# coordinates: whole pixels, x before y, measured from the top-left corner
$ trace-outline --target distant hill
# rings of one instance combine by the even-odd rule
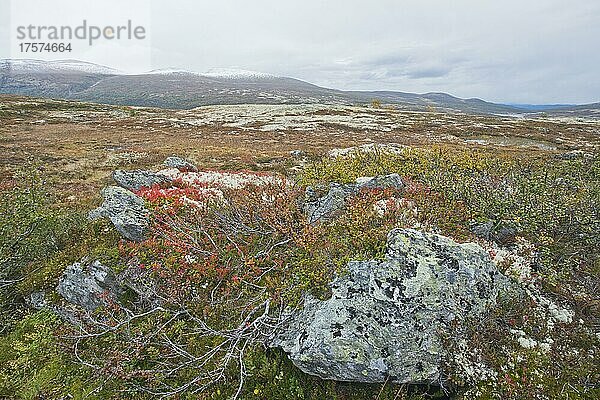
[[[321,103],[348,104],[353,100],[343,93],[323,88],[295,79],[283,77],[261,77],[253,75],[223,76],[210,76],[184,72],[171,72],[169,73],[155,73],[139,75],[117,75],[104,78],[76,95],[76,99],[113,104],[121,104],[183,109],[188,109],[205,105],[244,104],[285,104]]]
[[[579,106],[536,106],[495,104],[479,99],[461,99],[445,93],[431,93],[421,94],[387,91],[343,91],[320,87],[297,79],[244,70],[215,69],[202,73],[171,69],[151,71],[143,74],[132,75],[104,66],[72,60],[61,61],[11,60],[0,60],[0,93],[87,101],[120,105],[143,106],[178,109],[187,109],[207,105],[242,104],[367,104],[376,99],[385,104],[390,104],[405,110],[424,111],[431,110],[480,114],[518,114],[542,112],[558,112],[572,116],[577,115],[596,116],[597,105]]]
[[[355,91],[350,93],[356,98],[363,102],[367,102],[374,98],[378,99],[384,103],[396,104],[403,109],[416,110],[461,111],[461,112],[479,114],[510,114],[519,113],[524,111],[515,107],[487,102],[479,99],[463,99],[444,93],[433,93],[419,94],[388,91],[377,91],[367,92]]]
[[[543,105],[531,104],[518,104],[510,103],[506,105],[533,112],[537,111],[550,110],[554,110],[568,108],[577,106],[573,104],[547,104]]]
[[[590,104],[569,106],[539,110],[538,115],[546,115],[554,117],[568,117],[587,118],[600,119],[600,102]]]

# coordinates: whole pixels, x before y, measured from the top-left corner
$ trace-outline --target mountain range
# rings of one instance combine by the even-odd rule
[[[143,106],[176,109],[189,109],[206,105],[254,104],[369,104],[375,100],[379,103],[391,105],[402,110],[457,112],[476,114],[506,114],[537,115],[541,113],[559,116],[579,116],[600,118],[600,103],[584,105],[522,105],[497,104],[474,98],[463,99],[444,93],[432,93],[420,94],[390,91],[344,91],[320,87],[301,80],[245,70],[215,69],[200,73],[176,69],[155,70],[139,74],[127,74],[108,67],[75,60],[45,61],[26,59],[2,59],[0,63],[0,94],[11,94],[63,99],[132,106]]]

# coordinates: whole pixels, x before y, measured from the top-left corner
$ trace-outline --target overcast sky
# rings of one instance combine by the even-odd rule
[[[462,97],[476,97],[498,102],[533,103],[583,103],[600,101],[600,1],[594,0],[435,0],[324,0],[156,0],[141,2],[121,1],[111,8],[107,0],[90,2],[104,7],[90,15],[89,6],[83,9],[89,20],[98,15],[127,17],[148,24],[151,68],[175,67],[198,71],[216,67],[234,67],[295,77],[326,87],[362,90],[393,90],[415,92],[443,91]],[[89,60],[124,69],[138,68],[135,63],[98,46],[89,55]],[[74,21],[83,15],[73,7],[60,8],[55,5],[69,1],[37,0],[39,7],[59,8],[61,14],[71,13]],[[84,4],[83,0],[74,0],[70,3]]]

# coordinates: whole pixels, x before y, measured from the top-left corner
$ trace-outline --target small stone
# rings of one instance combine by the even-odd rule
[[[44,308],[48,306],[48,301],[46,298],[45,293],[41,291],[39,291],[32,293],[29,297],[28,302],[32,307],[39,310]]]
[[[507,221],[499,221],[497,222],[490,220],[482,222],[472,222],[469,229],[477,236],[483,239],[497,243],[503,246],[512,245],[515,241],[518,231],[515,225]]]
[[[306,188],[304,210],[310,224],[314,224],[321,221],[325,221],[333,217],[336,213],[344,208],[347,198],[356,193],[356,185],[352,184],[343,184],[331,183],[327,194],[319,198],[312,187]]]

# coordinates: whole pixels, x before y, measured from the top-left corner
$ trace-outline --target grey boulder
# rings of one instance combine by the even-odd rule
[[[124,188],[113,186],[109,186],[102,190],[102,195],[104,199],[103,204],[98,208],[89,213],[89,218],[94,219],[102,217],[108,218],[119,232],[127,239],[131,241],[139,242],[144,240],[149,224],[149,211],[144,207],[144,200]]]
[[[507,246],[515,242],[518,231],[515,225],[507,221],[499,221],[497,222],[490,220],[482,222],[475,222],[471,223],[469,228],[476,236],[489,241],[495,242],[503,246]]]
[[[364,188],[373,189],[391,189],[400,190],[404,188],[404,184],[401,178],[398,174],[394,173],[393,174],[374,176],[376,177],[358,178],[357,181],[357,188],[360,189]]]
[[[307,188],[305,194],[304,212],[307,217],[309,223],[312,224],[329,219],[337,212],[341,210],[345,206],[347,198],[356,193],[356,185],[350,184],[343,184],[331,183],[328,192],[323,196],[319,197],[311,186]]]
[[[333,297],[322,301],[307,295],[302,309],[289,313],[283,329],[269,345],[284,350],[295,365],[306,373],[330,380],[372,383],[390,381],[400,383],[429,383],[437,381],[441,375],[441,364],[445,351],[439,333],[459,328],[465,317],[479,318],[494,304],[499,291],[508,288],[508,280],[500,274],[484,249],[473,243],[459,244],[446,237],[408,229],[396,229],[388,234],[386,261],[357,261],[348,263],[348,273],[336,278],[331,285]]]
[[[310,224],[314,224],[320,221],[325,221],[332,218],[338,212],[343,209],[346,203],[347,199],[356,194],[363,189],[392,189],[399,190],[403,189],[404,185],[401,178],[398,174],[391,174],[372,177],[358,178],[355,183],[347,184],[330,183],[328,192],[324,195],[319,197],[313,187],[307,187],[305,194],[304,212],[307,217]]]
[[[93,311],[97,308],[108,303],[109,299],[115,301],[120,292],[120,287],[117,282],[114,272],[110,268],[103,265],[98,261],[90,262],[84,261],[73,264],[66,268],[61,278],[57,287],[57,292],[66,300],[70,303],[77,305],[89,311]]]
[[[130,190],[137,191],[145,187],[151,187],[155,185],[160,185],[173,182],[169,177],[152,172],[143,170],[126,171],[122,170],[115,170],[112,175],[114,181],[121,187]]]
[[[162,163],[166,166],[170,168],[176,168],[183,172],[198,172],[197,167],[188,161],[180,157],[174,156],[168,158]]]

